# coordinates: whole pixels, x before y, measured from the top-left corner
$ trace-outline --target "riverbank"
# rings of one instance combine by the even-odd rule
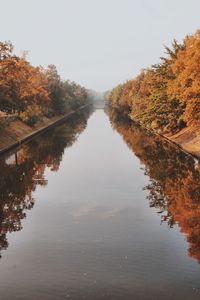
[[[192,126],[190,126],[186,127],[179,131],[173,134],[174,133],[165,133],[159,130],[159,131],[154,128],[147,126],[136,120],[129,115],[125,113],[120,109],[114,108],[110,106],[107,106],[106,109],[108,114],[113,114],[114,111],[114,119],[117,118],[117,115],[121,116],[122,118],[127,119],[138,125],[148,131],[168,141],[168,142],[173,144],[179,148],[184,152],[198,159],[200,159],[200,125]]]
[[[0,134],[0,154],[5,152],[15,147],[16,147],[25,142],[45,131],[50,129],[52,127],[57,125],[61,123],[75,113],[80,110],[83,109],[89,105],[84,105],[75,111],[71,111],[70,113],[60,116],[55,116],[51,118],[44,117],[33,126],[30,126],[20,120],[16,120],[9,123],[7,127],[3,129],[2,130]]]
[[[197,126],[187,127],[183,129],[177,133],[172,135],[166,135],[167,138],[177,144],[181,146],[181,148],[190,153],[200,158],[200,125],[195,125]]]
[[[138,123],[141,127],[145,128],[150,131],[157,135],[158,135],[166,139],[170,142],[171,142],[180,148],[185,152],[194,156],[199,159],[200,159],[200,125],[186,127],[174,134],[170,133],[166,134],[161,132],[159,132],[154,129],[149,127],[145,127],[144,125],[139,122],[134,120],[135,119],[130,118],[133,122]]]

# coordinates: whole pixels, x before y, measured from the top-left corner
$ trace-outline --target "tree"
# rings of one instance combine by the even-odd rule
[[[45,103],[49,101],[48,92],[45,87],[46,82],[44,77],[40,71],[40,68],[36,67],[32,67],[28,62],[21,58],[14,56],[9,56],[0,62],[1,71],[0,74],[0,88],[1,94],[0,109],[8,113],[16,112],[19,113],[24,112],[28,106],[36,105],[40,106],[42,112],[46,107]]]
[[[173,63],[171,67],[173,72],[174,77],[173,80],[169,81],[168,88],[168,94],[171,99],[177,99],[181,108],[185,111],[183,115],[184,120],[189,124],[195,122],[197,122],[200,118],[200,30],[198,30],[195,35],[187,36],[184,41],[184,45],[177,54],[177,56]]]
[[[58,73],[55,65],[49,65],[47,69],[44,73],[47,81],[47,89],[52,102],[52,108],[56,113],[61,114],[65,113],[65,95],[64,91],[60,77]]]

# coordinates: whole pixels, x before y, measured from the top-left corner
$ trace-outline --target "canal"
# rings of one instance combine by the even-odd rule
[[[1,157],[0,200],[0,300],[47,300],[68,299],[77,300],[84,299],[93,300],[172,299],[191,300],[200,298],[200,171],[198,163],[175,147],[124,119],[115,112],[106,113],[102,110],[97,110],[92,113],[88,111],[79,113],[66,122],[36,138],[19,149]]]

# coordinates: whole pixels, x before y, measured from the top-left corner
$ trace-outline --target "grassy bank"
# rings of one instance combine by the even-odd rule
[[[187,126],[180,130],[174,133],[172,132],[167,132],[167,133],[145,125],[135,120],[129,116],[126,115],[125,117],[131,120],[135,123],[139,124],[139,125],[147,130],[151,131],[152,133],[157,134],[167,140],[172,142],[182,149],[184,151],[195,156],[196,158],[200,158],[200,124],[193,125],[191,126]]]
[[[17,146],[29,140],[35,136],[66,120],[67,119],[72,115],[78,111],[80,110],[89,109],[89,105],[85,105],[75,110],[61,116],[55,116],[51,118],[44,117],[39,120],[34,126],[31,126],[19,119],[17,119],[10,121],[2,130],[1,128],[0,141],[0,154],[9,150],[12,148]]]

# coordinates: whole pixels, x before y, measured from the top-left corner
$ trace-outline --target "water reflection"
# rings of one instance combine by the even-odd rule
[[[22,230],[22,225],[21,221],[26,217],[26,211],[34,207],[34,199],[31,194],[35,191],[37,185],[43,186],[47,185],[44,174],[46,168],[49,168],[53,171],[57,171],[63,156],[65,148],[73,145],[76,141],[79,135],[86,127],[88,119],[91,113],[91,109],[87,108],[78,112],[63,124],[52,129],[11,153],[1,157],[0,162],[1,175],[0,178],[0,253],[1,256],[1,250],[8,248],[7,233],[10,232]]]
[[[169,227],[172,228],[174,224],[178,224],[181,231],[185,236],[188,243],[188,255],[196,259],[200,264],[200,164],[192,157],[184,153],[178,148],[166,141],[135,124],[126,118],[121,116],[116,110],[109,110],[108,112],[112,126],[115,129],[119,132],[125,142],[134,153],[140,160],[144,166],[144,173],[150,177],[149,183],[145,188],[148,192],[148,196],[150,207],[155,207],[160,215],[162,222],[167,222]]]

